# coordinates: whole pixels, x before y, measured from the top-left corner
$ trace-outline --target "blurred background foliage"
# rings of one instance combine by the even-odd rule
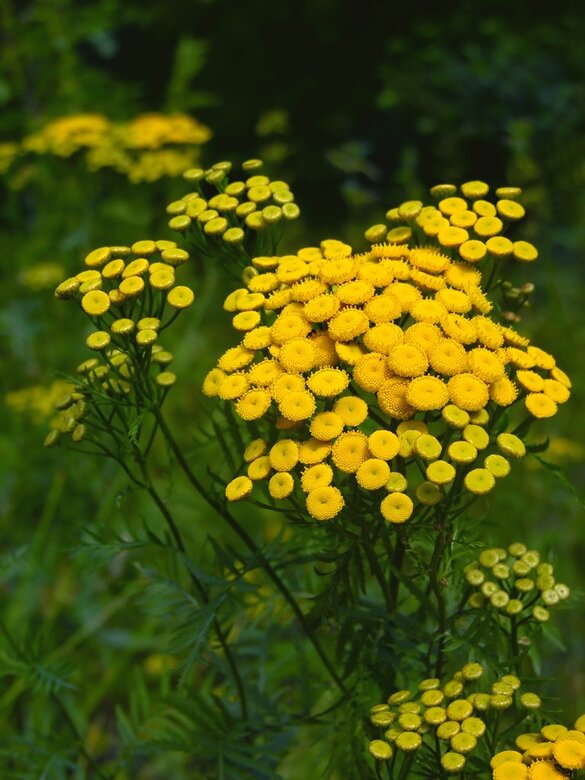
[[[541,250],[541,260],[516,280],[536,282],[535,307],[523,316],[522,328],[573,376],[575,389],[570,405],[547,429],[552,445],[545,459],[563,468],[554,472],[532,460],[494,494],[488,512],[486,540],[502,545],[520,538],[549,556],[567,584],[582,588],[584,559],[585,323],[583,317],[585,226],[585,15],[579,2],[567,2],[541,10],[526,1],[423,4],[342,3],[337,0],[298,0],[294,3],[221,0],[0,0],[0,347],[4,365],[0,377],[0,510],[4,542],[0,559],[0,611],[12,637],[0,637],[0,762],[20,767],[2,777],[82,777],[53,744],[63,729],[81,730],[88,753],[111,748],[107,734],[115,730],[124,749],[143,758],[116,777],[162,777],[171,767],[182,778],[181,747],[149,760],[148,738],[156,741],[156,728],[137,735],[135,725],[154,699],[172,688],[169,624],[156,610],[134,606],[148,565],[124,556],[95,562],[88,575],[87,556],[74,554],[88,528],[120,529],[122,517],[150,518],[152,512],[111,467],[45,451],[40,445],[49,413],[47,386],[86,355],[82,330],[52,298],[52,288],[94,246],[170,236],[163,207],[185,189],[179,178],[165,175],[139,184],[112,169],[90,171],[79,155],[27,154],[17,145],[59,117],[91,113],[121,124],[147,112],[190,115],[211,129],[213,137],[200,149],[203,162],[262,156],[272,175],[290,181],[303,212],[283,251],[334,236],[361,247],[363,230],[404,199],[420,197],[434,182],[476,180],[523,186],[528,215],[523,231]],[[177,421],[187,419],[190,434],[205,416],[194,388],[229,338],[219,300],[224,286],[218,270],[194,261],[200,306],[174,346],[183,383],[173,400]],[[546,689],[569,719],[585,708],[583,613],[578,599],[574,610],[562,613],[542,650],[542,675],[550,679]],[[296,750],[289,737],[267,744],[282,777],[304,777],[305,767],[319,765],[324,777],[344,777],[328,767],[324,741],[317,750]],[[213,552],[205,545],[205,513],[187,501],[180,483],[172,487],[191,542],[200,541],[202,561]],[[260,629],[251,655],[271,675],[278,660],[268,648],[270,634]],[[243,517],[269,538],[278,532],[280,520],[242,509]],[[359,724],[336,724],[348,745],[359,743]],[[67,715],[52,701],[56,691],[65,698]],[[20,750],[29,775],[13,756]],[[158,468],[165,469],[165,453],[158,453]],[[216,739],[228,739],[217,723]],[[273,776],[250,769],[250,777]]]

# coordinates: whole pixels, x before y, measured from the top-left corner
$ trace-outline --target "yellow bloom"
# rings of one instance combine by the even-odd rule
[[[336,341],[349,341],[365,332],[368,328],[368,316],[361,310],[353,308],[346,308],[337,314],[329,321],[328,328],[331,338]]]
[[[334,518],[342,509],[345,503],[344,499],[338,488],[328,486],[311,491],[307,496],[306,503],[307,510],[314,519],[322,521]]]
[[[544,393],[529,393],[525,400],[525,405],[528,412],[537,418],[546,418],[554,416],[558,410],[557,404],[554,400]]]
[[[437,485],[442,485],[449,484],[455,477],[456,472],[454,467],[446,461],[440,460],[436,460],[428,465],[426,469],[426,476],[429,481]]]
[[[271,338],[273,343],[277,345],[282,345],[289,341],[306,337],[311,330],[311,325],[307,322],[305,318],[298,314],[287,314],[281,313],[274,322],[271,328]]]
[[[409,384],[406,379],[398,378],[393,378],[384,381],[380,386],[376,396],[381,410],[389,416],[396,419],[407,419],[413,415],[415,411],[406,400],[406,394]]]
[[[321,462],[330,454],[332,447],[330,443],[321,441],[311,437],[310,439],[299,444],[299,460],[302,464],[309,465],[313,465]]]
[[[390,323],[382,323],[371,328],[363,335],[363,343],[371,351],[384,354],[388,354],[394,347],[402,342],[404,334],[401,328],[397,325]]]
[[[320,463],[312,466],[304,470],[301,479],[301,485],[304,492],[309,493],[319,488],[330,486],[333,479],[333,469],[327,464]]]
[[[363,310],[370,321],[376,324],[388,323],[400,317],[402,313],[402,307],[398,298],[390,294],[384,294],[372,297],[368,300]]]
[[[470,350],[467,355],[469,370],[476,376],[485,382],[489,384],[497,381],[504,376],[504,365],[493,352],[483,347]]]
[[[348,473],[356,473],[359,467],[368,457],[368,440],[364,433],[357,431],[350,431],[341,434],[335,441],[332,450],[332,460],[339,470]]]
[[[343,392],[349,383],[349,376],[344,370],[333,368],[322,368],[311,375],[307,381],[308,388],[317,396],[328,398],[334,397]]]
[[[570,396],[570,391],[565,385],[553,379],[545,379],[543,385],[544,394],[553,400],[557,404],[566,402]]]
[[[492,776],[493,780],[528,780],[528,767],[520,762],[510,761],[506,761],[495,767]]]
[[[110,306],[110,300],[107,294],[100,290],[95,290],[85,294],[82,299],[81,304],[84,311],[91,316],[101,316],[109,310]]]
[[[400,447],[400,442],[398,436],[391,431],[383,430],[377,430],[368,436],[368,447],[369,451],[374,458],[380,459],[386,461],[393,459],[398,454]]]
[[[451,401],[458,407],[467,411],[475,411],[484,407],[487,403],[489,399],[489,395],[487,385],[481,379],[470,373],[461,373],[451,378],[447,385]]]
[[[324,412],[316,415],[312,420],[310,426],[310,432],[313,437],[322,441],[329,441],[338,437],[344,429],[344,421],[340,415],[335,412]]]
[[[467,473],[464,479],[465,486],[469,492],[479,495],[483,495],[492,490],[495,485],[495,479],[493,474],[485,468],[476,468]]]
[[[221,384],[226,375],[220,368],[214,368],[206,375],[202,388],[203,394],[209,397],[218,395]]]
[[[355,427],[359,425],[365,421],[368,415],[368,405],[364,400],[356,396],[346,396],[337,400],[333,407],[333,412],[341,418],[343,424],[348,426]]]
[[[303,315],[308,322],[315,323],[325,322],[331,319],[339,310],[340,306],[340,302],[339,298],[329,293],[317,296],[305,303]]]
[[[315,411],[316,405],[314,396],[307,390],[292,392],[285,395],[278,404],[280,413],[288,420],[297,421],[305,420],[311,417]]]
[[[167,295],[167,303],[177,309],[182,309],[190,307],[194,300],[194,292],[188,287],[180,285],[171,289]]]
[[[554,757],[557,762],[562,768],[572,770],[578,770],[585,769],[585,744],[571,739],[561,739],[554,744],[553,753]]]
[[[361,388],[370,392],[374,392],[379,389],[390,374],[385,358],[381,355],[376,353],[369,353],[360,358],[354,367],[353,378],[356,384]]]
[[[405,398],[408,404],[417,410],[426,411],[440,409],[447,404],[449,397],[449,393],[447,387],[439,378],[431,376],[421,376],[412,380],[409,384]]]
[[[270,450],[269,455],[270,466],[276,471],[290,471],[295,467],[299,460],[299,448],[297,443],[290,439],[283,439],[275,443]]]
[[[278,472],[269,479],[269,492],[272,497],[276,499],[283,499],[289,496],[292,492],[294,488],[294,480],[291,474],[286,472]]]
[[[467,464],[471,463],[477,458],[477,448],[467,441],[457,441],[450,444],[448,448],[448,456],[454,463]]]
[[[390,469],[385,460],[374,458],[368,458],[359,467],[356,473],[356,480],[361,487],[367,490],[375,490],[383,487],[386,483],[390,475]]]
[[[529,780],[566,780],[567,775],[555,766],[554,764],[547,761],[537,761],[530,765],[528,772],[528,776]]]
[[[233,400],[239,398],[243,393],[247,391],[249,387],[249,383],[247,377],[243,374],[237,373],[224,377],[219,386],[218,396],[224,400]]]
[[[419,348],[406,344],[400,344],[393,348],[388,356],[388,367],[396,374],[403,377],[415,377],[420,376],[426,372],[429,364],[426,356]]]
[[[270,474],[271,468],[270,460],[268,456],[261,456],[252,461],[249,465],[247,471],[247,476],[254,481],[266,479],[265,478]]]
[[[267,443],[262,439],[255,439],[248,444],[245,449],[243,455],[245,462],[250,462],[264,455],[267,450]]]
[[[295,338],[285,343],[282,347],[279,356],[279,360],[286,372],[300,373],[308,371],[313,367],[315,359],[315,350],[310,340],[305,338]]]
[[[491,399],[499,406],[508,406],[515,402],[518,395],[518,390],[513,381],[506,376],[505,376],[500,379],[489,386],[489,394]]]
[[[258,419],[264,415],[270,406],[271,402],[271,396],[266,390],[260,389],[253,389],[247,391],[243,396],[238,399],[235,408],[238,415],[243,419],[248,421]]]
[[[412,514],[414,507],[412,500],[406,494],[399,492],[394,492],[387,495],[381,503],[381,511],[383,518],[389,522],[398,524],[402,523],[409,519]]]
[[[253,486],[252,480],[246,476],[239,476],[232,480],[225,488],[225,497],[231,502],[240,500],[246,497],[251,493]]]
[[[416,248],[411,250],[408,256],[408,261],[417,268],[432,274],[438,274],[443,272],[451,265],[451,261],[449,257],[441,252],[437,249],[425,248]]]

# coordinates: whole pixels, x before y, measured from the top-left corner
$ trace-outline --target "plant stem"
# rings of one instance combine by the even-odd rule
[[[228,524],[231,528],[257,557],[267,574],[279,590],[293,611],[309,640],[332,678],[343,693],[348,693],[347,688],[322,648],[299,605],[287,586],[262,552],[254,540],[238,522],[221,504],[210,497],[199,480],[191,470],[183,454],[159,409],[154,407],[153,411],[162,432],[186,477],[201,496]]]
[[[189,560],[183,538],[171,513],[153,485],[145,463],[141,457],[138,461],[145,484],[145,488],[161,512],[168,526],[177,548],[185,559]],[[213,626],[229,666],[239,695],[242,718],[245,722],[248,718],[247,700],[242,679],[225,634],[218,620],[214,617]],[[193,584],[202,603],[208,604],[210,599],[205,587],[193,571],[187,566]]]

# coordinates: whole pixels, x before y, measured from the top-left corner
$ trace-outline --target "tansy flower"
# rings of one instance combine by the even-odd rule
[[[293,421],[299,421],[309,419],[313,414],[316,408],[316,404],[314,396],[307,389],[286,394],[280,401],[278,405],[280,413],[287,419]]]
[[[353,377],[356,384],[361,388],[370,392],[376,392],[390,375],[386,360],[383,355],[375,353],[370,353],[361,357],[357,362],[354,368]]]
[[[333,469],[327,464],[320,463],[305,469],[301,478],[301,485],[304,492],[308,493],[319,488],[328,487],[331,483],[333,479]]]
[[[312,517],[317,520],[329,520],[335,517],[342,509],[345,503],[344,499],[339,489],[331,486],[314,489],[307,495],[306,504],[307,510]]]
[[[419,348],[406,344],[400,344],[393,348],[390,352],[387,359],[389,367],[393,373],[403,377],[415,377],[423,375],[428,367],[428,360],[425,354]]]
[[[372,297],[368,300],[363,309],[369,320],[376,324],[388,323],[400,317],[402,313],[402,307],[398,298],[391,294],[385,294]]]
[[[409,519],[412,514],[414,507],[412,500],[406,494],[399,492],[393,492],[386,496],[383,500],[380,506],[382,515],[388,522],[399,524],[404,522]]]
[[[278,472],[270,478],[268,486],[270,495],[276,499],[283,499],[289,496],[292,492],[294,488],[294,480],[291,474],[286,472]]]
[[[264,415],[268,409],[271,403],[271,399],[270,395],[266,390],[260,389],[253,389],[248,391],[237,401],[235,409],[238,415],[243,419],[248,421],[258,419]]]
[[[334,442],[332,450],[332,459],[335,465],[342,471],[348,473],[355,473],[359,467],[368,457],[368,439],[361,431],[350,431],[341,434]]]
[[[397,325],[390,323],[383,323],[375,326],[369,329],[363,336],[363,343],[369,350],[387,355],[394,347],[402,342],[404,337],[402,329]]]
[[[513,381],[506,376],[505,376],[500,379],[489,386],[489,395],[492,401],[500,406],[508,406],[515,402],[518,395],[518,390]]]
[[[249,371],[247,377],[251,384],[266,387],[272,385],[283,371],[281,364],[277,360],[266,359],[252,366]]]
[[[367,316],[363,311],[353,308],[347,308],[335,315],[328,323],[328,330],[332,339],[336,341],[350,341],[354,338],[362,334],[368,329],[369,321]]]
[[[425,411],[439,409],[446,405],[449,399],[449,393],[447,387],[439,378],[430,376],[422,376],[414,379],[409,384],[405,397],[406,401],[415,409]]]
[[[272,383],[270,387],[272,396],[277,403],[283,400],[290,393],[301,391],[305,389],[305,380],[303,376],[298,374],[281,373]]]
[[[246,497],[251,493],[253,486],[252,480],[246,476],[239,476],[232,480],[225,488],[225,494],[228,501],[237,501]]]
[[[332,447],[330,443],[321,441],[311,437],[310,439],[299,444],[299,462],[306,465],[313,465],[322,462],[330,454]]]
[[[244,374],[237,373],[224,377],[219,386],[218,396],[224,400],[233,400],[239,398],[249,387],[249,383],[247,378]]]
[[[393,432],[384,430],[377,430],[368,436],[368,448],[370,453],[376,458],[386,461],[393,459],[398,454],[400,447],[400,442],[398,437]]]
[[[468,362],[467,353],[463,345],[454,339],[446,338],[442,338],[429,352],[429,361],[432,368],[439,373],[447,376],[451,376],[465,372],[468,366]]]
[[[383,487],[386,483],[390,475],[390,469],[385,460],[374,458],[369,458],[360,465],[356,473],[356,480],[361,487],[367,490],[375,490]]]
[[[299,448],[297,443],[290,439],[283,439],[275,443],[270,450],[269,455],[270,466],[276,471],[290,471],[295,467],[299,460]]]
[[[407,419],[415,414],[415,409],[407,402],[405,398],[409,383],[406,379],[398,378],[393,378],[384,381],[380,386],[377,395],[377,399],[381,410],[389,416],[396,419]]]
[[[478,453],[477,448],[467,441],[457,441],[450,444],[448,448],[448,457],[454,462],[460,464],[468,464],[473,462],[476,458]]]
[[[311,435],[318,440],[327,441],[333,440],[339,436],[343,430],[345,422],[337,412],[324,412],[316,415],[312,420],[310,426]]]
[[[365,421],[368,415],[368,405],[364,400],[356,396],[346,396],[337,400],[333,407],[333,411],[341,419],[343,424],[352,427],[356,427]]]
[[[562,738],[554,743],[553,751],[553,755],[556,761],[562,768],[570,770],[580,770],[585,769],[585,743],[571,739],[566,739]]]
[[[319,323],[328,321],[338,312],[341,304],[337,296],[330,294],[322,294],[306,302],[303,313],[304,318],[309,322],[314,323]]]
[[[495,485],[495,479],[493,474],[485,468],[476,468],[467,473],[464,479],[465,486],[469,492],[479,495],[483,495],[491,491]]]
[[[279,354],[279,360],[285,371],[293,373],[300,373],[308,371],[313,367],[315,358],[315,351],[313,346],[309,340],[305,338],[295,338],[285,343],[282,347]]]
[[[328,398],[337,396],[346,388],[349,383],[349,376],[344,370],[332,368],[323,368],[312,374],[307,381],[308,388],[317,396]]]
[[[529,393],[525,399],[525,405],[528,412],[536,418],[546,418],[554,416],[557,413],[558,409],[556,402],[548,395],[544,393]]]
[[[487,385],[481,379],[470,373],[461,373],[451,378],[447,385],[451,401],[458,407],[467,411],[474,411],[483,408],[489,400],[489,394]]]

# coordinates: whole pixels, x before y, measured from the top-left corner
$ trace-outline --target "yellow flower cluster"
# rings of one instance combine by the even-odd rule
[[[168,205],[167,212],[171,216],[169,227],[180,232],[190,231],[191,238],[207,241],[221,238],[220,248],[242,245],[246,237],[246,227],[253,231],[260,231],[277,225],[282,221],[296,220],[300,215],[300,209],[294,201],[294,196],[285,180],[272,180],[267,176],[257,172],[263,167],[262,160],[245,161],[242,166],[246,177],[241,180],[228,181],[232,165],[228,162],[218,162],[207,169],[195,168],[185,171],[184,177],[195,190]],[[205,195],[204,184],[213,186],[218,193],[211,196]]]
[[[54,415],[56,403],[66,394],[70,392],[72,388],[71,384],[65,380],[55,380],[49,385],[37,385],[8,392],[4,399],[7,407],[17,413],[29,416],[34,422],[39,423],[45,422]]]
[[[249,494],[255,481],[269,479],[269,493],[278,500],[293,493],[295,473],[312,518],[328,520],[340,513],[354,477],[360,491],[373,492],[379,513],[392,524],[407,521],[417,505],[431,506],[449,498],[450,491],[463,487],[473,495],[484,495],[510,471],[509,459],[525,455],[523,440],[503,429],[501,411],[521,402],[530,417],[549,417],[569,396],[569,378],[557,367],[554,358],[511,329],[490,319],[491,304],[482,289],[480,270],[437,249],[382,244],[359,256],[340,241],[326,240],[320,246],[303,248],[295,255],[253,258],[255,275],[228,296],[223,307],[233,314],[232,326],[241,336],[240,344],[226,351],[205,380],[204,393],[231,402],[243,421],[265,420],[269,430],[263,450],[250,463],[247,474],[228,487],[227,496],[232,501]],[[275,441],[281,430],[287,438]]]
[[[477,687],[476,683],[483,676],[484,670],[480,663],[468,663],[443,685],[437,677],[421,680],[415,693],[410,690],[401,690],[391,694],[386,703],[376,704],[370,708],[370,723],[383,731],[381,738],[372,740],[369,745],[369,753],[380,762],[392,758],[396,749],[400,753],[409,753],[417,750],[426,743],[434,750],[438,744],[441,751],[441,766],[449,774],[459,774],[465,767],[466,757],[474,751],[490,723],[491,716],[515,706],[521,710],[532,711],[540,706],[540,698],[532,693],[520,693],[520,680],[512,675],[505,675],[492,684],[490,692],[475,691],[468,693],[469,687]]]
[[[141,114],[129,122],[113,122],[99,114],[82,114],[59,118],[49,123],[38,132],[25,138],[20,147],[21,152],[69,157],[80,151],[86,152],[85,161],[91,171],[109,167],[125,175],[133,182],[153,181],[166,176],[177,176],[196,163],[199,156],[199,146],[208,141],[211,136],[211,130],[191,117],[184,115],[166,115],[158,113]]]
[[[176,381],[176,375],[166,369],[174,357],[157,342],[159,335],[181,312],[194,302],[194,294],[190,287],[176,284],[176,268],[188,261],[189,255],[172,241],[140,240],[129,246],[101,247],[90,252],[85,259],[85,270],[61,282],[55,290],[56,298],[76,300],[97,329],[86,338],[86,346],[100,355],[83,362],[76,370],[80,376],[79,385],[86,394],[98,391],[117,395],[135,392],[138,404],[143,405],[146,399],[160,399]],[[70,394],[59,407],[64,413],[60,428],[64,432],[74,431],[86,409],[83,399]],[[155,369],[156,375],[151,377],[151,369]]]
[[[573,776],[573,772],[585,769],[585,715],[581,715],[576,721],[572,730],[561,724],[548,724],[542,727],[539,733],[528,733],[519,735],[516,739],[517,750],[505,750],[498,753],[491,759],[492,776],[493,780],[564,780]]]
[[[523,543],[517,542],[510,545],[507,551],[500,548],[485,549],[479,554],[479,559],[465,568],[465,577],[468,583],[478,590],[470,597],[470,605],[477,608],[490,605],[505,615],[523,618],[530,616],[537,621],[544,622],[550,618],[549,609],[569,597],[571,591],[565,584],[555,581],[553,564],[541,561],[538,551],[528,549]]]
[[[105,116],[98,114],[77,114],[56,119],[46,124],[40,131],[24,138],[21,147],[24,152],[32,152],[38,154],[51,154],[62,157],[69,157],[81,150],[100,145],[105,142],[107,135],[111,130],[113,124]]]
[[[12,142],[7,142],[5,143],[0,143],[0,175],[6,173],[19,152],[19,145]]]
[[[497,260],[510,258],[520,262],[531,262],[537,259],[538,253],[533,245],[525,241],[513,241],[503,235],[511,224],[523,218],[526,210],[518,201],[522,189],[514,187],[501,187],[496,190],[496,203],[488,201],[489,187],[485,182],[471,181],[463,184],[459,191],[455,185],[439,185],[431,188],[431,193],[438,202],[434,205],[424,205],[422,201],[408,201],[388,211],[386,215],[388,222],[394,225],[389,231],[385,224],[374,225],[365,232],[366,239],[373,243],[385,240],[393,244],[414,243],[418,245],[437,244],[452,256],[474,265],[490,258]]]
[[[42,263],[37,263],[27,268],[23,269],[19,275],[19,281],[22,286],[34,292],[53,288],[58,281],[63,278],[64,269],[61,264],[53,262],[46,262]]]

